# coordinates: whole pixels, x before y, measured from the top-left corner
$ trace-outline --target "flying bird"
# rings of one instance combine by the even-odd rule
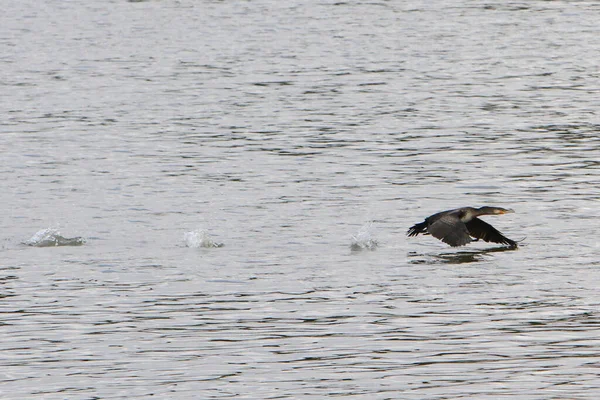
[[[432,215],[426,218],[424,222],[416,224],[409,229],[407,233],[409,237],[416,236],[419,234],[430,234],[434,237],[454,247],[465,245],[473,241],[477,241],[481,239],[487,242],[491,242],[505,244],[512,248],[517,248],[517,242],[509,239],[491,225],[476,217],[484,215],[498,215],[515,212],[513,210],[496,207],[491,207],[485,206],[480,208],[466,207],[443,211]]]

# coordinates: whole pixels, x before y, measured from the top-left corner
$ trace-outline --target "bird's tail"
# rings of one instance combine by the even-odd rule
[[[409,228],[410,229],[406,232],[409,237],[416,236],[419,234],[427,234],[427,223],[425,220],[424,222],[416,224]]]

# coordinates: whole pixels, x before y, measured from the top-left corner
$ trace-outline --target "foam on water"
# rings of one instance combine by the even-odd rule
[[[54,228],[47,228],[38,231],[29,239],[23,243],[30,246],[39,247],[70,246],[78,246],[83,245],[86,241],[84,238],[80,237],[67,238],[62,236],[58,230]]]
[[[378,246],[378,241],[374,237],[372,223],[371,221],[360,228],[356,234],[352,236],[351,246],[350,247],[352,251],[375,250]]]
[[[223,247],[223,243],[215,242],[207,231],[203,229],[199,229],[192,231],[184,233],[184,241],[187,247],[194,248],[214,248]]]

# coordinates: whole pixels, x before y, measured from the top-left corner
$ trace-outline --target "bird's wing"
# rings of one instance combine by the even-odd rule
[[[416,224],[409,228],[408,232],[407,230],[407,234],[410,238],[410,236],[416,236],[419,234],[427,234],[427,221],[424,221],[424,222]]]
[[[433,236],[452,246],[462,246],[467,244],[472,241],[468,230],[465,224],[454,214],[448,214],[440,217],[428,226],[428,232]]]
[[[505,244],[515,247],[518,246],[516,242],[502,235],[499,231],[489,224],[477,218],[473,218],[473,219],[465,224],[468,230],[470,235],[478,239],[481,239],[487,242],[491,242]]]

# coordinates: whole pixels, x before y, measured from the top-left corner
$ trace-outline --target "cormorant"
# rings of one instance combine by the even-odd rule
[[[513,210],[496,207],[489,207],[485,206],[480,208],[466,207],[439,212],[426,218],[424,222],[416,224],[409,229],[407,233],[409,237],[416,236],[419,234],[430,234],[436,238],[441,240],[451,246],[462,246],[474,241],[481,239],[487,242],[499,243],[508,245],[512,248],[518,247],[516,242],[504,236],[491,225],[477,218],[482,215],[497,215],[509,213],[513,213]]]

